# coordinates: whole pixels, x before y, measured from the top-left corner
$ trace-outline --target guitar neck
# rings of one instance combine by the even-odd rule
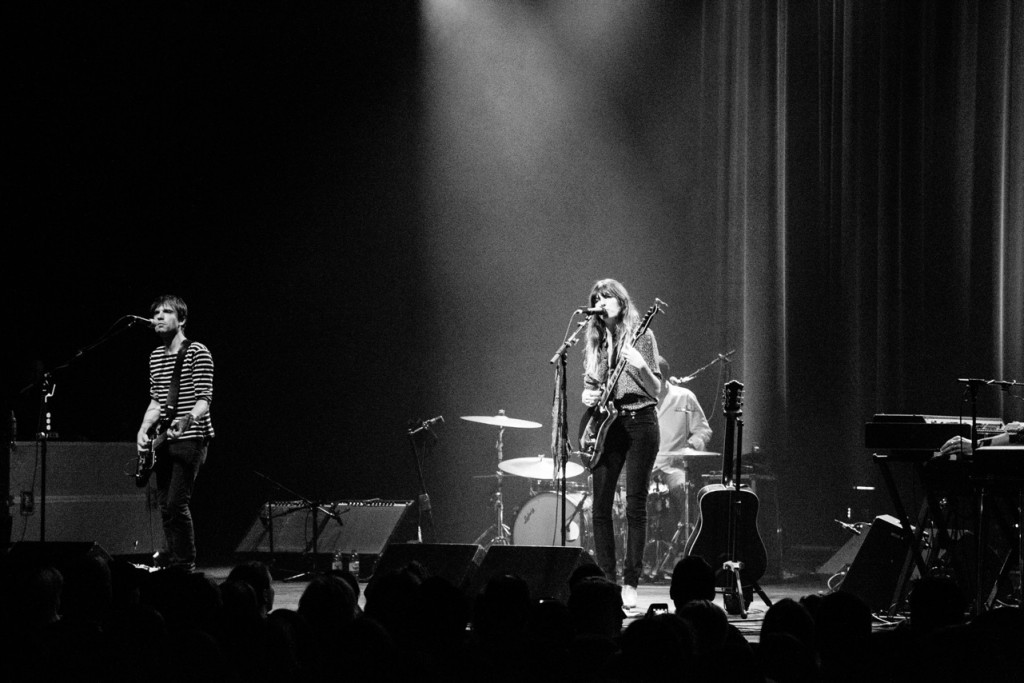
[[[735,488],[739,491],[741,487],[742,467],[742,442],[743,420],[737,416],[735,430],[736,434],[735,439],[736,443],[735,448],[734,472]]]
[[[620,355],[614,370],[607,381],[601,403],[603,404],[607,403],[621,375],[625,370],[627,363],[625,358]],[[634,347],[641,337],[645,334],[649,327],[654,314],[658,310],[654,306],[641,322],[637,329],[631,337],[630,345]]]
[[[730,486],[733,480],[734,458],[734,416],[728,415],[727,420],[726,429],[723,452],[722,484],[725,486]]]
[[[736,489],[740,487],[739,474],[739,469],[741,465],[739,455],[742,439],[742,421],[738,418],[742,415],[741,404],[741,397],[743,386],[740,382],[732,380],[726,384],[724,391],[725,398],[724,411],[726,419],[726,427],[723,457],[722,484],[727,487],[735,483]]]

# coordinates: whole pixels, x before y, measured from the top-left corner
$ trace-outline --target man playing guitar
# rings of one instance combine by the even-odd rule
[[[180,566],[189,571],[194,570],[196,558],[195,536],[190,503],[197,474],[206,457],[208,445],[214,434],[210,413],[212,399],[214,366],[212,356],[206,345],[185,339],[185,328],[188,312],[187,304],[177,296],[166,295],[156,298],[151,307],[154,328],[162,343],[149,356],[150,399],[137,436],[137,445],[141,452],[155,447],[153,472],[156,476],[157,492],[166,542],[167,564]],[[172,390],[172,378],[180,372],[177,390]]]

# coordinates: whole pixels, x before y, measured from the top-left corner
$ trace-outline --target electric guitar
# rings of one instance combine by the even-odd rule
[[[723,457],[722,483],[706,486],[698,492],[699,516],[697,526],[685,545],[684,556],[694,555],[705,558],[715,570],[719,585],[724,585],[727,609],[731,613],[730,602],[738,606],[738,613],[745,616],[743,586],[752,586],[762,577],[767,567],[767,552],[757,529],[758,498],[752,490],[741,487],[741,463],[739,454],[742,449],[741,393],[744,385],[734,380],[725,384],[724,411],[727,419]]]
[[[579,447],[578,455],[583,463],[592,471],[601,459],[605,440],[608,430],[620,413],[613,403],[612,395],[618,380],[627,365],[625,357],[620,354],[613,372],[609,375],[601,395],[596,404],[585,411],[580,424]],[[665,304],[656,298],[655,303],[649,308],[632,336],[630,344],[634,345],[647,331],[654,316],[661,311],[660,305]]]
[[[168,437],[167,430],[170,425],[169,421],[160,420],[148,431],[151,439],[145,448],[139,448],[136,469],[134,475],[135,483],[138,488],[144,488],[148,483],[156,463],[156,451]]]

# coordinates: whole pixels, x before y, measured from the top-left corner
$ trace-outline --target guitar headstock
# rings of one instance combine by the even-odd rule
[[[743,384],[736,380],[731,380],[724,385],[723,392],[724,400],[723,410],[727,413],[737,413],[741,410],[742,402]]]
[[[654,316],[658,313],[665,312],[662,310],[668,306],[665,302],[655,297],[654,304],[650,307],[649,307],[637,328],[637,332],[635,336],[638,338],[648,329]]]

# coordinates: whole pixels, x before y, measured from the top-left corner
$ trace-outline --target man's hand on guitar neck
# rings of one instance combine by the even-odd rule
[[[602,394],[602,391],[598,389],[588,389],[583,389],[582,396],[582,403],[588,407],[594,407],[598,402]]]

